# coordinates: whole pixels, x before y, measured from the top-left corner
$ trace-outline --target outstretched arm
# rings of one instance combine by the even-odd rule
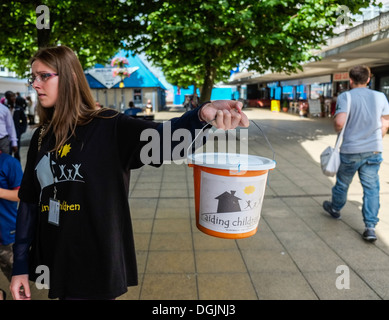
[[[249,127],[249,120],[242,110],[242,102],[231,100],[215,100],[217,101],[208,102],[193,110],[186,112],[182,116],[171,119],[163,123],[152,123],[149,128],[143,129],[140,134],[139,143],[136,148],[132,148],[131,151],[126,153],[127,148],[122,148],[123,154],[124,162],[129,169],[134,169],[146,164],[156,166],[160,166],[165,161],[184,159],[187,151],[199,130],[204,130],[213,126],[219,129],[227,130],[236,128],[238,126]],[[124,131],[117,136],[123,139],[128,139],[128,135],[129,125],[123,125]],[[124,123],[136,120],[134,119],[124,118]],[[144,123],[144,121],[138,120],[137,124]],[[127,141],[123,141],[118,143],[121,145]]]
[[[161,145],[155,149],[160,149],[160,156],[159,161],[151,163],[157,166],[161,165],[163,161],[169,160],[177,160],[185,158],[187,156],[185,152],[190,146],[197,135],[198,130],[203,130],[211,127],[212,125],[218,129],[227,130],[234,129],[239,126],[249,127],[249,120],[242,110],[242,103],[238,101],[228,100],[216,100],[216,101],[204,103],[198,108],[187,112],[180,117],[171,119],[171,120],[160,125],[157,129],[160,138],[159,141]],[[185,141],[173,139],[177,130],[177,134],[180,129],[184,129],[189,138]],[[174,152],[179,144],[183,152]],[[164,126],[168,126],[169,130],[165,130]],[[166,141],[170,142],[165,144]],[[196,144],[198,148],[200,146]]]

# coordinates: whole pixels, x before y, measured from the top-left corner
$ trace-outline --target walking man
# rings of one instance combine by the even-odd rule
[[[389,129],[389,106],[387,98],[383,93],[367,88],[371,74],[368,66],[356,66],[349,70],[351,103],[349,118],[346,125],[342,144],[340,150],[341,163],[336,178],[336,183],[332,190],[332,201],[324,201],[323,206],[324,210],[334,218],[341,219],[340,210],[346,205],[348,188],[357,171],[363,188],[363,199],[362,214],[365,225],[365,230],[362,236],[367,241],[376,241],[375,227],[379,220],[378,215],[380,204],[379,194],[380,186],[378,172],[382,161],[383,137]],[[347,97],[344,93],[338,96],[334,122],[335,131],[339,133],[345,124],[347,116]]]

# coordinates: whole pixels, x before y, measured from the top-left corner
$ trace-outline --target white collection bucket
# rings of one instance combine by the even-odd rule
[[[195,200],[196,222],[197,228],[206,234],[220,238],[235,239],[246,238],[255,234],[257,230],[268,176],[268,171],[275,168],[275,161],[267,158],[245,154],[223,153],[200,153],[189,156],[189,166],[194,168],[194,184]]]

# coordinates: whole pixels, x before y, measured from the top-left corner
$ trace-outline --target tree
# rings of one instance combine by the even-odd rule
[[[347,6],[351,13],[356,13],[361,8],[369,5],[371,1],[359,0],[268,0],[264,1],[252,0],[214,0],[208,1],[187,0],[183,1],[159,1],[155,10],[141,17],[147,29],[140,37],[128,40],[129,46],[139,51],[144,51],[157,66],[161,67],[163,71],[174,84],[185,87],[189,84],[195,83],[201,87],[201,101],[209,100],[214,83],[227,78],[230,70],[242,62],[246,63],[249,69],[261,72],[269,71],[276,72],[292,72],[302,68],[301,63],[314,58],[309,51],[325,43],[325,39],[330,36],[339,16],[337,12],[341,4]]]
[[[230,71],[243,61],[252,71],[292,72],[301,67],[301,63],[316,58],[311,56],[310,50],[323,44],[326,38],[332,34],[332,28],[339,17],[337,10],[340,5],[346,5],[352,14],[371,3],[366,0],[213,0],[206,1],[198,0],[172,1],[150,0],[97,0],[89,1],[53,0],[12,0],[0,5],[1,18],[0,23],[0,63],[23,76],[28,69],[28,61],[39,47],[62,44],[70,46],[77,54],[84,68],[90,67],[97,63],[104,63],[120,49],[130,49],[136,52],[143,51],[156,65],[160,67],[172,83],[185,87],[191,84],[201,87],[201,100],[209,100],[214,82],[227,79]],[[45,5],[49,10],[49,29],[36,27],[42,13],[35,11],[39,5]]]
[[[15,71],[22,77],[28,69],[28,61],[39,48],[54,45],[67,45],[75,51],[84,68],[90,67],[97,63],[104,63],[122,47],[124,47],[123,40],[142,31],[141,21],[137,17],[141,11],[147,12],[154,7],[146,1],[95,0],[91,1],[49,0],[24,1],[9,1],[0,5],[0,37],[1,41],[0,52],[0,63]],[[43,11],[36,9],[41,5],[45,5],[49,11],[49,16],[45,17]],[[49,17],[49,29],[38,25],[46,22]]]

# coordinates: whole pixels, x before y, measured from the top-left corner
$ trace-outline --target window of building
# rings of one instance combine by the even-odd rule
[[[133,101],[135,105],[140,104],[142,104],[142,89],[134,89],[133,94]]]
[[[379,91],[383,92],[387,97],[389,101],[389,76],[385,76],[380,79],[380,86]]]

